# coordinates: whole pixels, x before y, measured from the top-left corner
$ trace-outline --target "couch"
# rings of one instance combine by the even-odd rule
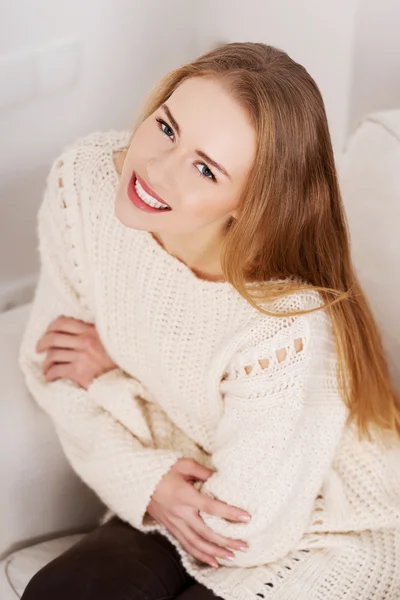
[[[1,385],[0,408],[1,447],[0,460],[0,600],[14,600],[20,598],[27,583],[37,570],[75,543],[97,523],[104,510],[99,500],[74,474],[65,459],[49,419],[38,407],[27,391],[17,363],[19,343],[31,307],[29,303],[0,314],[0,379]],[[351,232],[354,261],[382,331],[389,361],[396,383],[400,383],[398,368],[400,364],[400,320],[398,305],[400,290],[400,110],[373,114],[363,119],[350,137],[347,146],[338,166],[343,194]]]

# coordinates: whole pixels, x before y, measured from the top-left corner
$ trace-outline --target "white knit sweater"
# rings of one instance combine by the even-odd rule
[[[400,598],[400,502],[399,445],[390,440],[358,441],[355,427],[346,425],[347,410],[338,393],[335,346],[330,321],[325,310],[293,318],[270,318],[252,308],[229,283],[204,281],[176,258],[167,253],[149,233],[125,228],[114,215],[114,198],[118,178],[113,159],[114,151],[128,144],[129,131],[90,135],[68,148],[53,165],[37,220],[42,269],[18,360],[35,401],[51,416],[68,459],[79,476],[99,495],[112,512],[142,531],[160,530],[180,551],[184,566],[192,576],[226,600],[344,600],[394,600]],[[220,568],[213,568],[188,555],[173,536],[145,512],[156,485],[179,457],[192,457],[217,471],[200,488],[202,492],[248,511],[253,517],[249,524],[235,523],[200,513],[213,531],[249,542],[249,552],[237,552],[234,562],[220,560]],[[46,355],[36,353],[35,344],[52,320],[62,314],[94,323],[109,354],[119,367],[95,380],[87,391],[66,379],[46,383],[40,369]],[[275,309],[302,309],[319,305],[319,294],[302,292],[276,302]]]

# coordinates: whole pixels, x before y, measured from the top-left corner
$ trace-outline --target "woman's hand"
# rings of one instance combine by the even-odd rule
[[[164,525],[180,542],[185,550],[200,560],[215,567],[219,566],[215,558],[217,556],[225,558],[234,557],[233,553],[226,549],[247,550],[247,545],[244,541],[227,538],[213,532],[204,522],[199,514],[199,510],[232,521],[244,522],[243,516],[250,520],[248,513],[240,509],[211,498],[198,491],[193,485],[193,481],[197,480],[206,481],[215,471],[203,466],[193,459],[179,459],[161,481],[158,485],[147,508],[147,512],[158,522]]]
[[[46,380],[51,381],[61,378],[69,379],[86,389],[96,377],[111,370],[117,366],[108,355],[99,337],[95,326],[70,317],[61,316],[52,322],[43,336],[38,342],[36,348],[37,352],[48,352],[43,365],[43,370]]]

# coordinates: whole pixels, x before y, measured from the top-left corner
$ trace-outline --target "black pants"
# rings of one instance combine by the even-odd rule
[[[44,567],[30,580],[21,600],[218,600],[223,600],[216,596],[207,588],[199,584],[189,576],[182,565],[178,552],[168,539],[156,532],[145,534],[133,528],[114,516],[111,521],[99,527],[57,558]]]

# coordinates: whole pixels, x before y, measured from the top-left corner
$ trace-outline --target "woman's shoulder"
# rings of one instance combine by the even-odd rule
[[[107,148],[121,148],[127,145],[132,134],[129,130],[109,130],[105,131],[96,131],[79,137],[65,147],[65,151],[76,150],[85,150],[90,153],[103,150]]]
[[[325,352],[329,345],[330,354],[332,350],[333,330],[329,309],[325,308],[325,302],[320,292],[312,288],[294,291],[273,301],[258,303],[261,308],[268,311],[269,314],[253,309],[253,317],[247,321],[246,325],[240,332],[237,343],[232,345],[233,355],[242,359],[243,357],[255,359],[274,353],[281,348],[291,349],[302,348],[304,356],[311,352]]]
[[[274,312],[281,313],[281,316],[272,316],[258,312],[254,319],[249,321],[237,342],[231,345],[223,383],[225,391],[229,389],[233,381],[237,384],[238,380],[244,385],[248,383],[259,385],[263,388],[277,384],[285,386],[312,373],[312,378],[317,374],[336,378],[337,351],[335,337],[329,310],[325,306],[322,296],[317,290],[311,288],[308,290],[296,291],[262,307]],[[287,313],[293,313],[288,316],[283,315]]]
[[[128,145],[131,134],[129,131],[108,131],[104,132],[95,132],[77,139],[71,144],[66,146],[53,162],[46,183],[46,191],[40,212],[49,211],[63,219],[68,212],[77,215],[83,213],[89,216],[91,212],[97,213],[101,211],[104,201],[108,201],[110,189],[116,186],[119,177],[114,159],[115,154]]]
[[[96,132],[78,138],[70,144],[65,146],[61,153],[53,160],[47,182],[49,187],[57,181],[59,185],[55,187],[62,187],[70,192],[72,187],[76,193],[87,186],[100,185],[108,177],[113,175],[118,176],[114,159],[115,154],[127,147],[132,133],[128,131],[113,131]]]
[[[80,138],[65,148],[53,162],[47,178],[45,194],[38,212],[38,224],[40,230],[53,228],[61,233],[61,237],[67,245],[66,248],[75,248],[77,252],[82,253],[90,248],[92,240],[96,235],[100,215],[104,214],[104,207],[108,205],[112,206],[113,196],[112,190],[116,187],[118,176],[113,158],[114,152],[129,143],[130,131],[110,131],[108,132],[96,132]]]
[[[111,130],[110,131],[96,132],[77,138],[74,142],[67,146],[55,162],[68,162],[71,168],[71,172],[74,176],[75,182],[85,183],[88,176],[92,182],[96,180],[96,176],[104,177],[105,174],[109,174],[110,170],[115,169],[115,165],[113,162],[114,155],[128,146],[131,135],[131,132],[124,130],[121,131]]]
[[[318,328],[318,324],[325,328],[331,326],[331,318],[323,296],[319,290],[310,286],[302,289],[295,289],[275,299],[268,302],[260,303],[260,307],[269,313],[263,313],[258,310],[257,324],[257,328],[263,332],[263,337],[269,339],[281,336],[294,336],[299,329],[308,330]],[[301,284],[306,283],[296,279],[288,279],[283,282],[289,284],[294,281]]]

